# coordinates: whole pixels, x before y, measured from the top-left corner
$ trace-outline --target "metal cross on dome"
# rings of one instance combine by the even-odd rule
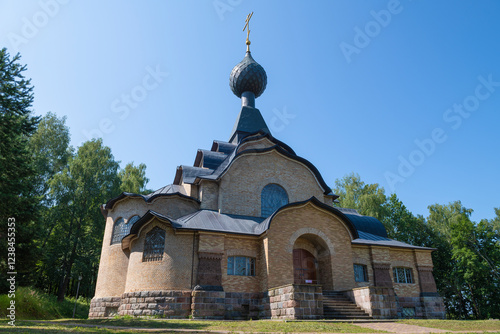
[[[250,52],[249,47],[251,43],[249,39],[250,30],[249,27],[249,22],[253,14],[253,12],[251,12],[251,13],[247,15],[245,22],[246,22],[244,27],[243,30],[247,29],[247,37],[246,42],[247,48],[247,52]]]

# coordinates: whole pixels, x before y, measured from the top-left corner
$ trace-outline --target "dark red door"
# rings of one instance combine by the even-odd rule
[[[317,284],[316,271],[316,262],[314,257],[311,253],[306,250],[302,249],[294,249],[293,252],[294,278],[294,284]]]

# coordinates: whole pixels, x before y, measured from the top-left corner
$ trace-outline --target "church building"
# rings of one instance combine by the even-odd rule
[[[230,89],[241,101],[241,107],[228,141],[214,140],[210,148],[197,150],[193,166],[178,166],[173,183],[146,195],[123,193],[102,205],[101,210],[105,218],[105,228],[95,296],[91,303],[89,318],[104,318],[116,315],[155,316],[170,318],[219,319],[383,319],[408,317],[419,318],[444,318],[444,305],[436,289],[431,254],[434,249],[414,246],[388,238],[385,228],[377,219],[359,214],[356,210],[336,207],[337,197],[314,165],[272,135],[255,102],[266,88],[267,76],[264,68],[253,59],[247,38],[247,51],[242,61],[235,66],[230,75]]]

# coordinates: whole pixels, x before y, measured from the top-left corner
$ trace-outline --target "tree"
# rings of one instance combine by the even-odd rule
[[[387,214],[382,204],[386,201],[386,197],[384,193],[384,189],[377,184],[366,184],[361,180],[359,174],[352,173],[345,176],[341,179],[336,179],[335,184],[334,193],[339,195],[339,206],[345,208],[350,208],[357,209],[361,214],[375,217],[380,220]]]
[[[383,205],[384,206],[386,215],[383,217],[382,222],[387,228],[389,238],[408,243],[416,246],[431,247],[433,241],[430,229],[422,216],[414,216],[398,198],[396,194],[392,194]]]
[[[70,148],[70,137],[69,128],[65,125],[66,117],[58,118],[56,114],[50,112],[43,117],[38,125],[38,129],[29,140],[29,148],[33,155],[35,168],[37,173],[33,181],[37,193],[44,202],[48,200],[46,196],[49,189],[49,180],[57,173],[61,172],[67,165],[69,158],[72,154],[72,148]]]
[[[433,258],[438,288],[444,298],[448,314],[455,318],[473,318],[480,319],[499,316],[500,312],[500,248],[498,242],[499,237],[495,229],[494,221],[482,220],[478,225],[470,220],[471,209],[464,208],[459,200],[446,205],[437,204],[429,206],[430,214],[428,218],[429,225],[433,230],[438,251],[433,253]]]
[[[93,264],[97,263],[104,229],[103,219],[99,209],[100,205],[118,193],[120,184],[117,173],[119,165],[114,159],[110,149],[102,145],[102,139],[94,140],[83,143],[78,149],[76,156],[70,158],[68,165],[61,173],[54,175],[50,182],[50,196],[54,197],[55,206],[51,209],[58,222],[51,234],[46,254],[50,257],[45,259],[45,266],[50,265],[53,271],[51,275],[59,277],[58,300],[63,301],[71,278],[79,275],[73,272],[74,263],[80,264],[85,263]],[[50,270],[46,266],[44,270]]]
[[[132,162],[126,165],[124,169],[120,170],[119,174],[118,174],[121,181],[120,190],[123,192],[127,192],[139,194],[144,194],[152,192],[145,188],[149,180],[146,176],[146,164],[142,163],[135,167]]]
[[[6,239],[8,217],[15,219],[16,239],[16,264],[15,268],[18,273],[18,284],[24,283],[26,276],[33,268],[33,261],[35,250],[31,245],[31,241],[36,232],[36,224],[38,205],[38,201],[34,195],[34,187],[29,181],[36,173],[33,163],[32,156],[28,148],[28,140],[36,130],[39,118],[32,115],[31,107],[34,98],[31,80],[24,77],[23,73],[26,69],[26,65],[19,64],[20,54],[11,58],[4,47],[0,52],[0,217],[1,221],[0,228],[0,251],[2,255],[0,262],[0,269],[3,276],[8,271],[6,265],[7,244]],[[6,286],[6,280],[1,278],[0,288],[4,293]]]

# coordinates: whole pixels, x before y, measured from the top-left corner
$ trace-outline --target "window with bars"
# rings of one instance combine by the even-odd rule
[[[144,243],[143,258],[143,262],[157,261],[161,261],[163,257],[163,254],[165,246],[165,231],[158,227],[154,227],[151,231],[146,234]]]
[[[130,229],[133,224],[140,218],[137,214],[126,221],[122,218],[118,218],[114,224],[113,229],[112,237],[111,241],[111,245],[115,244],[120,243],[123,238],[124,237],[130,233]]]
[[[411,268],[398,267],[394,267],[396,268],[393,268],[393,272],[394,282],[399,283],[413,283],[413,279],[412,270]]]
[[[367,267],[366,265],[358,264],[354,264],[354,268],[355,280],[357,282],[368,282]]]
[[[233,257],[228,257],[227,274],[230,275],[251,276],[255,276],[255,260],[254,258],[239,256],[231,256]]]
[[[288,204],[288,196],[284,188],[276,184],[267,184],[263,189],[261,193],[261,217],[268,217],[278,209],[284,205]]]

